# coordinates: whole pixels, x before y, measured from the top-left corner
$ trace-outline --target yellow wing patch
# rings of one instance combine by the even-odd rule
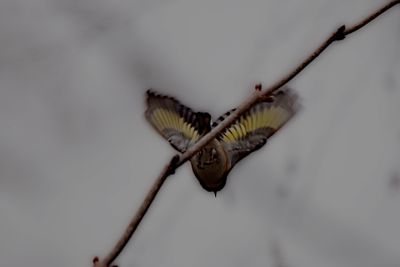
[[[161,133],[165,129],[173,129],[183,133],[186,137],[193,140],[198,140],[199,136],[198,132],[189,124],[184,121],[184,119],[174,112],[163,108],[159,108],[153,111],[151,118],[157,128]]]
[[[222,140],[225,142],[233,142],[245,138],[249,134],[254,131],[258,129],[265,128],[271,128],[275,131],[281,127],[291,116],[289,111],[285,109],[281,106],[271,106],[267,108],[253,112],[250,112],[247,116],[243,116],[235,123],[231,126],[224,132]]]

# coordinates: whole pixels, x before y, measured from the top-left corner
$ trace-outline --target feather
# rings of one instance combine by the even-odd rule
[[[188,147],[194,144],[199,138],[210,130],[210,125],[211,117],[208,113],[198,112],[197,113],[185,106],[175,99],[171,97],[160,95],[148,89],[147,94],[147,109],[145,113],[145,117],[156,130],[166,139],[170,142],[173,147],[182,153],[186,151]]]
[[[252,152],[258,149],[264,145],[269,137],[273,135],[277,131],[291,119],[299,109],[298,100],[297,95],[290,89],[286,88],[279,91],[264,101],[258,102],[241,116],[229,127],[220,133],[217,138],[224,146],[230,157],[230,169],[240,160]],[[214,127],[231,113],[227,112],[218,119],[213,125]]]

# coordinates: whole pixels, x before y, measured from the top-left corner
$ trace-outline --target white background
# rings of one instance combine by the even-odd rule
[[[122,232],[152,183],[174,151],[144,120],[144,92],[149,87],[176,97],[195,110],[209,112],[215,117],[240,103],[259,81],[267,86],[283,76],[304,58],[341,24],[355,23],[385,2],[376,0],[329,0],[245,1],[211,0],[196,1],[126,0],[1,0],[0,5],[0,265],[10,267],[90,266],[92,257],[107,253]],[[335,44],[290,84],[301,96],[303,108],[297,117],[262,149],[237,165],[217,198],[200,187],[187,163],[167,181],[133,239],[117,261],[121,267],[134,266],[199,266],[335,267],[339,266],[390,267],[400,266],[400,9],[396,7],[362,30]]]

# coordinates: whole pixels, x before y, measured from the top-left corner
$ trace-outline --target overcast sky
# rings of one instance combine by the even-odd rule
[[[150,87],[164,94],[172,95],[197,111],[207,111],[216,117],[240,103],[260,81],[267,86],[283,76],[304,58],[340,25],[356,22],[387,1],[379,0],[256,0],[238,1],[218,0],[186,1],[154,0],[1,0],[0,5],[0,265],[10,267],[90,266],[93,255],[104,256],[119,237],[154,180],[174,151],[144,120],[144,93]],[[301,96],[302,110],[283,131],[270,139],[267,145],[238,164],[229,176],[226,187],[215,197],[201,188],[187,163],[168,179],[139,229],[117,262],[122,267],[132,266],[195,267],[213,266],[224,267],[262,266],[273,267],[392,267],[400,266],[400,10],[398,6],[360,31],[331,47],[289,85]]]

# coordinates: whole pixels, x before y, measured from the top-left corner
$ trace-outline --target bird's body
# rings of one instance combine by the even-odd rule
[[[297,110],[297,96],[291,89],[283,89],[272,95],[263,101],[257,103],[234,122],[231,126],[224,130],[214,139],[193,156],[190,160],[194,174],[204,189],[215,193],[224,187],[229,173],[233,166],[240,160],[266,143],[267,139],[293,117]],[[183,153],[231,113],[234,109],[224,114],[212,124],[210,114],[202,112],[194,112],[173,98],[156,94],[151,91],[147,91],[147,103],[146,118],[161,135],[168,140],[175,149]]]
[[[194,174],[198,179],[203,188],[209,191],[217,192],[223,188],[226,182],[227,174],[226,170],[229,169],[230,164],[229,157],[226,153],[222,144],[217,139],[213,139],[212,141],[203,148],[195,155],[190,160]]]

